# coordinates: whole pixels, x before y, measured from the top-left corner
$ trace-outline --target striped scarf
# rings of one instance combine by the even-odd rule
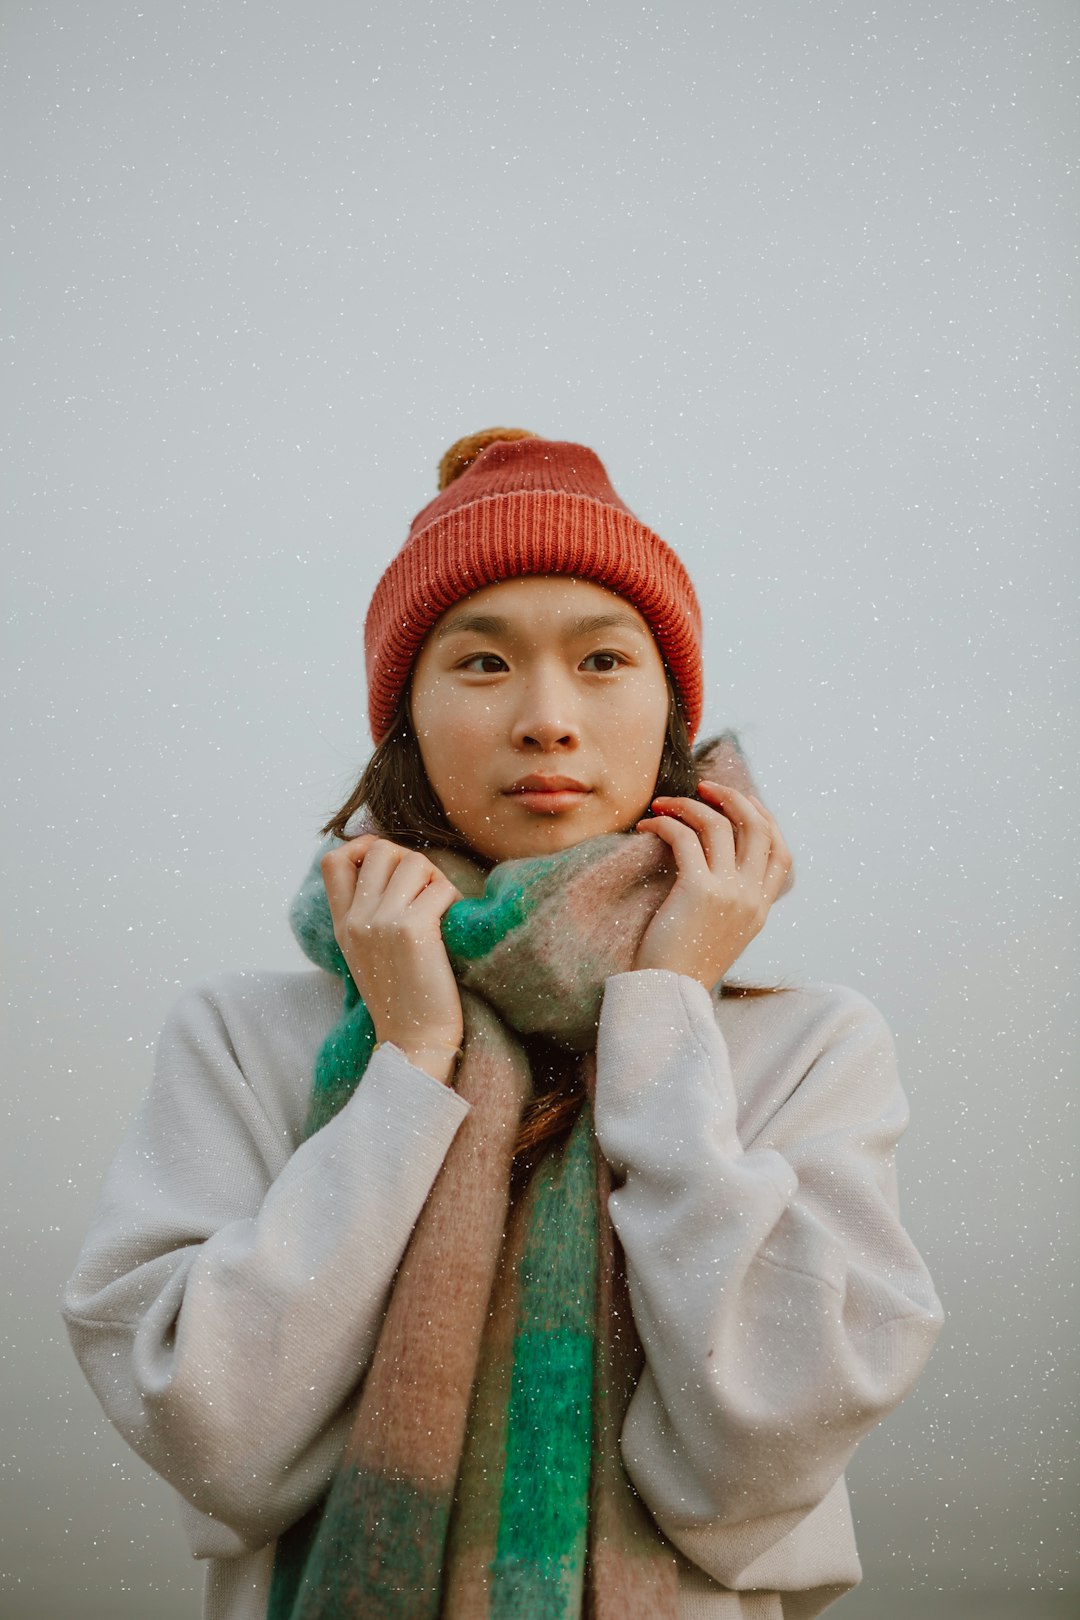
[[[669,847],[649,835],[596,836],[558,854],[505,861],[486,874],[455,852],[433,851],[431,857],[466,896],[443,914],[442,935],[461,993],[465,1039],[454,1087],[471,1106],[445,1158],[403,1257],[339,1466],[326,1496],[278,1542],[267,1620],[675,1620],[679,1589],[674,1554],[632,1488],[617,1451],[624,1413],[643,1364],[619,1248],[608,1217],[609,1172],[594,1137],[595,1044],[605,980],[630,968],[641,936],[674,880]],[[374,1027],[336,942],[319,863],[332,838],[316,854],[289,914],[293,932],[308,957],[344,980],[343,1014],[317,1054],[306,1136],[334,1117],[360,1083],[375,1043]],[[524,1039],[535,1034],[577,1055],[584,1099],[575,1125],[534,1163],[522,1187],[511,1176],[514,1144],[534,1083]]]

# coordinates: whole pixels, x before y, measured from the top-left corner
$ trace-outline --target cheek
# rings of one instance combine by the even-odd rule
[[[430,713],[425,717],[423,731],[416,729],[422,758],[433,786],[442,797],[453,797],[457,802],[467,798],[471,787],[478,782],[485,760],[491,757],[490,740],[482,727],[465,723],[457,711],[454,715]]]
[[[450,692],[435,684],[429,686],[414,697],[411,710],[413,727],[426,759],[429,755],[442,761],[453,758],[455,747],[466,742],[468,735],[475,727],[470,724],[468,714],[463,715],[460,704],[454,702]]]
[[[642,695],[636,695],[608,717],[607,726],[609,745],[615,754],[628,766],[633,763],[643,767],[657,759],[662,751],[668,725],[668,700],[666,690],[659,696],[652,692]]]

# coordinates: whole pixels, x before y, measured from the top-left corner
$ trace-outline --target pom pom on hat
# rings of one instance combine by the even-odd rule
[[[512,441],[540,437],[530,431],[516,428],[489,428],[459,439],[446,450],[439,463],[438,474],[438,490],[442,491],[466,470],[482,451],[496,441]]]

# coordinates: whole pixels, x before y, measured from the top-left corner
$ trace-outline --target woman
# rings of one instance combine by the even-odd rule
[[[729,733],[690,752],[702,708],[701,613],[675,553],[623,505],[591,449],[496,428],[446,452],[439,489],[377,585],[364,625],[373,755],[295,898],[290,920],[312,972],[222,975],[179,998],[160,1040],[154,1084],[114,1166],[62,1306],[76,1355],[119,1432],[178,1490],[195,1555],[209,1560],[205,1614],[212,1620],[310,1620],[314,1616],[812,1617],[861,1579],[843,1471],[857,1444],[913,1387],[944,1320],[931,1277],[899,1220],[894,1150],[909,1117],[887,1025],[863,994],[833,984],[758,990],[724,978],[790,881],[791,856]]]

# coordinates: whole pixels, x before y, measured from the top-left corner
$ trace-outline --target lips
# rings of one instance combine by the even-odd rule
[[[585,792],[589,790],[580,782],[567,776],[555,775],[548,776],[533,774],[520,779],[508,792],[512,794],[517,793],[555,793],[567,791]]]

